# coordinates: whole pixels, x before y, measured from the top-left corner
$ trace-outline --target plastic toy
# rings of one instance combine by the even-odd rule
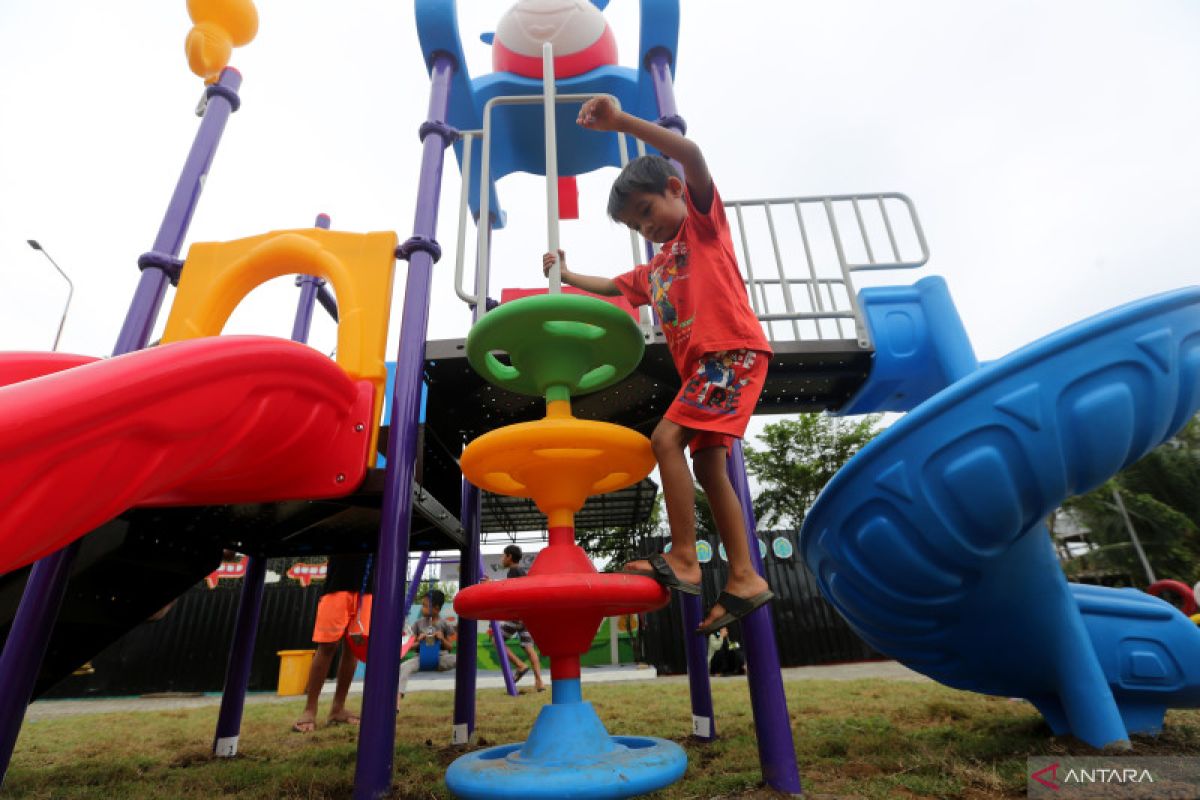
[[[1192,615],[1196,613],[1198,608],[1193,589],[1180,581],[1167,579],[1158,581],[1147,587],[1145,591],[1149,594],[1161,598],[1163,594],[1172,594],[1180,598],[1182,604],[1180,609],[1184,615]]]
[[[527,77],[540,79],[542,75],[542,45],[549,42],[555,51],[554,68],[556,77],[565,78],[583,74],[598,67],[617,64],[617,50],[614,35],[600,9],[587,0],[518,0],[501,18],[493,37],[485,35],[484,40],[492,43],[493,67],[496,72],[508,72]]]
[[[251,0],[188,0],[187,5],[189,16],[195,24],[188,34],[184,45],[189,65],[194,74],[204,79],[207,84],[216,84],[222,71],[228,64],[233,48],[243,46],[251,42],[257,33],[258,25],[257,11]]]
[[[549,546],[540,552],[527,577],[468,587],[455,597],[460,613],[478,618],[522,620],[551,663],[553,703],[544,707],[527,742],[485,749],[459,758],[447,771],[447,785],[456,796],[467,798],[516,797],[628,797],[662,788],[682,776],[687,758],[677,744],[656,738],[609,736],[589,703],[582,703],[579,662],[604,618],[653,610],[668,603],[667,591],[651,580],[620,574],[598,574],[574,539],[574,516],[588,496],[615,490],[643,479],[655,465],[649,441],[638,433],[606,423],[575,419],[570,412],[570,396],[594,391],[623,379],[640,358],[644,343],[630,315],[601,300],[575,295],[551,294],[514,301],[475,324],[468,339],[468,360],[487,380],[517,392],[545,394],[548,415],[540,421],[502,428],[474,440],[462,453],[462,470],[471,483],[493,492],[533,498],[549,522]],[[512,365],[501,365],[492,351],[499,349],[510,354]]]

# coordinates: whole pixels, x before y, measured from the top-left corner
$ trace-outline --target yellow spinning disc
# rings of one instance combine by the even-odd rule
[[[609,423],[581,420],[568,416],[551,416],[539,421],[516,424],[487,433],[471,443],[462,453],[461,466],[463,473],[474,485],[497,494],[532,498],[549,518],[550,526],[571,525],[574,515],[589,496],[614,491],[636,483],[649,474],[655,463],[649,440],[636,431]]]

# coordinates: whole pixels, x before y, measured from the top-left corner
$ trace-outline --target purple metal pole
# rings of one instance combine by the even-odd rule
[[[683,632],[689,681],[692,712],[692,736],[703,741],[711,741],[716,738],[715,719],[709,674],[706,638],[696,635],[695,631],[703,621],[704,613],[702,597],[680,594],[683,623]]]
[[[71,566],[80,546],[77,542],[37,562],[32,569],[0,659],[0,764],[0,783],[6,772],[64,596]],[[205,113],[155,241],[154,252],[169,261],[177,257],[188,228],[206,175],[241,85],[241,75],[235,69],[225,69],[210,93]],[[147,266],[143,271],[112,355],[121,355],[144,347],[152,330],[166,290],[168,276],[161,266]]]
[[[60,609],[72,564],[80,545],[78,541],[36,563],[30,574],[0,659],[0,746],[0,784],[8,767],[54,624]]]
[[[324,285],[324,280],[310,275],[298,275],[296,280],[301,289],[291,337],[293,341],[304,343],[308,340],[310,334],[314,308],[319,289]],[[314,226],[327,231],[330,227],[331,221],[329,216],[325,214],[318,214]]]
[[[505,647],[505,643],[499,621],[490,620],[490,632],[497,651],[497,656],[508,694],[515,697],[518,693]],[[477,546],[478,560],[476,578],[476,584],[484,573],[484,567],[481,548]]]
[[[678,113],[673,91],[673,84],[669,66],[670,62],[670,54],[663,49],[654,50],[648,55],[647,68],[651,76],[656,102],[660,116],[666,119],[675,119],[675,124],[669,125],[683,136],[684,132],[678,122]]]
[[[404,614],[406,618],[415,601],[417,592],[423,579],[423,572],[429,560],[429,551],[423,551],[415,568],[414,573],[405,597]]]
[[[249,557],[240,598],[217,726],[212,746],[214,755],[220,757],[234,757],[237,753],[241,724],[265,582],[266,558],[257,556]]]
[[[467,745],[475,728],[475,697],[477,682],[477,645],[478,621],[460,616],[459,622],[453,722],[451,742],[456,745]],[[481,496],[479,490],[464,479],[461,485],[461,521],[466,534],[467,545],[460,558],[460,586],[465,588],[479,583],[481,562],[480,543],[481,519]]]
[[[407,609],[400,607],[405,594],[405,565],[408,552],[425,346],[428,325],[433,260],[432,247],[414,247],[409,262],[393,396],[392,430],[387,446],[387,479],[383,497],[373,614],[356,769],[354,797],[358,800],[374,800],[390,793],[392,780],[396,711],[395,696],[399,679],[402,626]],[[425,135],[412,242],[432,243],[436,234],[444,149],[450,142],[438,132]],[[454,64],[448,55],[437,56],[432,67],[428,121],[445,121]]]
[[[749,687],[755,723],[760,762],[764,780],[777,791],[799,795],[802,791],[780,666],[773,621],[768,606],[761,606],[741,621]],[[750,553],[755,569],[760,575],[764,573],[741,441],[736,441],[731,449],[727,471],[742,507]]]
[[[243,582],[216,730],[212,747],[214,755],[220,757],[236,757],[240,736],[240,727],[252,664],[252,660],[265,583],[266,557],[250,556]],[[291,340],[302,343],[306,342],[309,335],[319,278],[305,275],[299,277],[303,280],[294,320]],[[318,228],[329,229],[330,219],[326,214],[319,214],[315,223]]]
[[[159,229],[152,252],[167,259],[177,259],[227,120],[233,111],[242,79],[238,70],[226,68],[215,86],[211,88],[202,121]],[[169,280],[163,269],[150,267],[143,269],[131,306],[119,335],[113,355],[119,355],[145,347],[161,306]]]

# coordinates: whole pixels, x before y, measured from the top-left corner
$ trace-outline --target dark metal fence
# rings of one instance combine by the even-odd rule
[[[836,611],[821,595],[812,574],[798,554],[797,531],[760,531],[759,538],[767,550],[763,558],[767,581],[777,598],[770,604],[782,666],[797,666],[883,658],[859,638]],[[647,615],[640,633],[641,657],[662,673],[673,674],[686,672],[685,635],[682,612],[678,594],[673,592],[671,605]],[[715,538],[701,541],[702,556],[706,544],[712,559],[702,565],[704,598],[706,605],[713,602],[725,584],[728,568],[720,555],[719,542]],[[641,542],[640,552],[644,555],[661,550],[666,540],[654,538]],[[735,640],[740,639],[740,626],[736,622],[729,631]]]
[[[222,687],[243,580],[221,580],[211,590],[203,581],[182,595],[162,620],[140,624],[92,660],[93,673],[68,677],[48,692],[45,697],[115,696],[165,692],[219,692]],[[311,637],[322,584],[318,582],[304,586],[286,576],[289,567],[300,559],[269,559],[268,570],[280,577],[265,586],[249,684],[250,691],[275,691],[279,670],[278,650],[313,648]],[[303,560],[317,564],[325,559],[318,557]]]
[[[111,696],[165,692],[219,692],[222,688],[242,580],[222,580],[212,589],[203,582],[183,594],[162,621],[142,623],[92,660],[95,673],[66,678],[47,693],[47,697]],[[764,556],[766,577],[777,597],[771,606],[782,666],[793,666],[874,659],[881,656],[863,643],[820,594],[814,579],[796,551],[795,531],[760,532],[768,553]],[[249,685],[251,691],[273,691],[277,686],[280,650],[309,648],[322,583],[305,586],[286,576],[290,566],[301,559],[269,559],[268,570],[280,577],[265,587]],[[684,631],[679,600],[674,595],[670,606],[646,616],[638,639],[639,658],[665,673],[685,673]],[[713,554],[703,567],[704,599],[710,604],[724,585],[727,570],[715,539],[705,542]],[[652,539],[640,543],[643,555],[661,549],[666,540]],[[741,637],[737,624],[730,629],[735,640]],[[303,561],[316,563],[324,560],[319,557]]]

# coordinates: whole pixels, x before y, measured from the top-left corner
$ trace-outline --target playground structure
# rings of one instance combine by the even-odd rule
[[[376,550],[378,572],[356,778],[356,797],[380,797],[391,787],[397,680],[408,552],[461,548],[464,586],[477,579],[483,488],[512,494],[526,478],[492,479],[494,473],[526,468],[513,461],[489,463],[471,484],[439,453],[425,459],[423,481],[415,483],[422,382],[434,398],[425,424],[456,445],[506,423],[560,426],[577,440],[547,448],[531,433],[527,451],[579,448],[593,419],[644,429],[668,401],[675,378],[660,335],[646,316],[635,333],[646,353],[596,378],[594,355],[562,358],[581,374],[511,390],[481,381],[473,366],[501,384],[523,370],[503,321],[543,302],[490,309],[487,247],[505,218],[494,184],[516,170],[546,175],[550,214],[557,205],[557,178],[625,162],[630,144],[621,136],[596,137],[569,124],[583,98],[610,94],[629,112],[683,130],[672,96],[678,0],[642,0],[636,69],[606,63],[549,81],[507,72],[469,78],[452,0],[416,0],[417,25],[432,84],[413,236],[398,246],[396,236],[301,229],[179,251],[225,123],[237,106],[241,75],[225,66],[230,45],[247,41],[244,15],[221,27],[210,3],[188,3],[200,32],[189,38],[189,59],[207,84],[203,121],[152,250],[140,259],[141,279],[110,361],[54,354],[10,354],[3,359],[0,410],[13,424],[0,437],[6,494],[22,493],[0,520],[0,571],[36,560],[0,659],[0,769],[6,768],[29,698],[80,653],[51,646],[58,610],[95,542],[143,529],[143,541],[188,530],[200,543],[171,555],[189,569],[113,615],[132,625],[213,568],[223,545],[252,553],[214,749],[234,754],[266,555],[342,546]],[[912,411],[832,481],[808,519],[800,544],[826,595],[874,647],[954,687],[1030,698],[1053,725],[1099,747],[1159,728],[1165,707],[1199,705],[1200,631],[1170,605],[1139,593],[1067,585],[1038,521],[1064,497],[1095,485],[1175,432],[1200,405],[1200,292],[1188,289],[1101,314],[979,370],[943,281],[852,292],[855,270],[920,267],[928,256],[913,209],[902,196],[882,194],[728,202],[739,224],[748,291],[776,351],[760,411]],[[459,240],[470,212],[479,229],[474,289],[457,288],[473,309],[485,343],[427,342],[432,266],[439,256],[437,200],[445,148],[452,144],[464,178]],[[337,365],[292,342],[254,337],[214,338],[240,297],[269,276],[304,273],[295,339],[303,340],[317,298],[340,319]],[[785,793],[801,791],[769,611],[761,608],[742,623],[764,780]],[[463,592],[474,614],[524,618],[546,647],[532,602],[547,585],[570,589],[586,573],[569,522],[581,499],[578,486],[569,500],[530,492],[550,518],[551,542],[529,578]],[[811,209],[825,214],[837,245],[839,275],[819,276],[810,254],[799,275],[785,268],[775,237],[778,212],[793,213],[807,247]],[[409,260],[389,430],[378,429],[393,257]],[[694,736],[716,737],[702,640],[688,635]],[[577,683],[570,684],[572,650],[551,645],[555,685],[549,716],[583,717]],[[467,744],[474,728],[474,655],[459,658],[452,741]],[[654,583],[619,577],[620,590],[590,598],[601,609],[649,608],[665,599]],[[769,227],[778,277],[755,274],[742,217],[761,210]],[[566,311],[598,314],[562,295],[553,299],[555,338],[587,342],[596,323],[566,319]],[[144,350],[169,282],[180,285],[162,347]],[[844,247],[838,207],[850,207],[868,257],[856,262]],[[889,210],[899,207],[911,221],[920,254],[903,257]],[[122,482],[108,492],[62,500],[59,491],[100,474]],[[608,481],[605,474],[578,479],[587,492],[635,482],[643,462]],[[184,374],[221,376],[221,395],[185,394]],[[887,232],[885,248],[873,248],[863,216],[875,207]],[[750,499],[739,445],[728,465],[745,509]],[[488,330],[501,337],[512,362],[488,361]],[[703,613],[699,598],[686,598],[685,629],[694,628]],[[475,641],[475,623],[464,619],[459,640]],[[55,425],[31,425],[49,403]],[[531,357],[536,365],[559,358],[545,350]],[[381,446],[387,470],[370,469]],[[556,577],[565,561],[577,576]],[[634,260],[646,251],[631,237]]]

